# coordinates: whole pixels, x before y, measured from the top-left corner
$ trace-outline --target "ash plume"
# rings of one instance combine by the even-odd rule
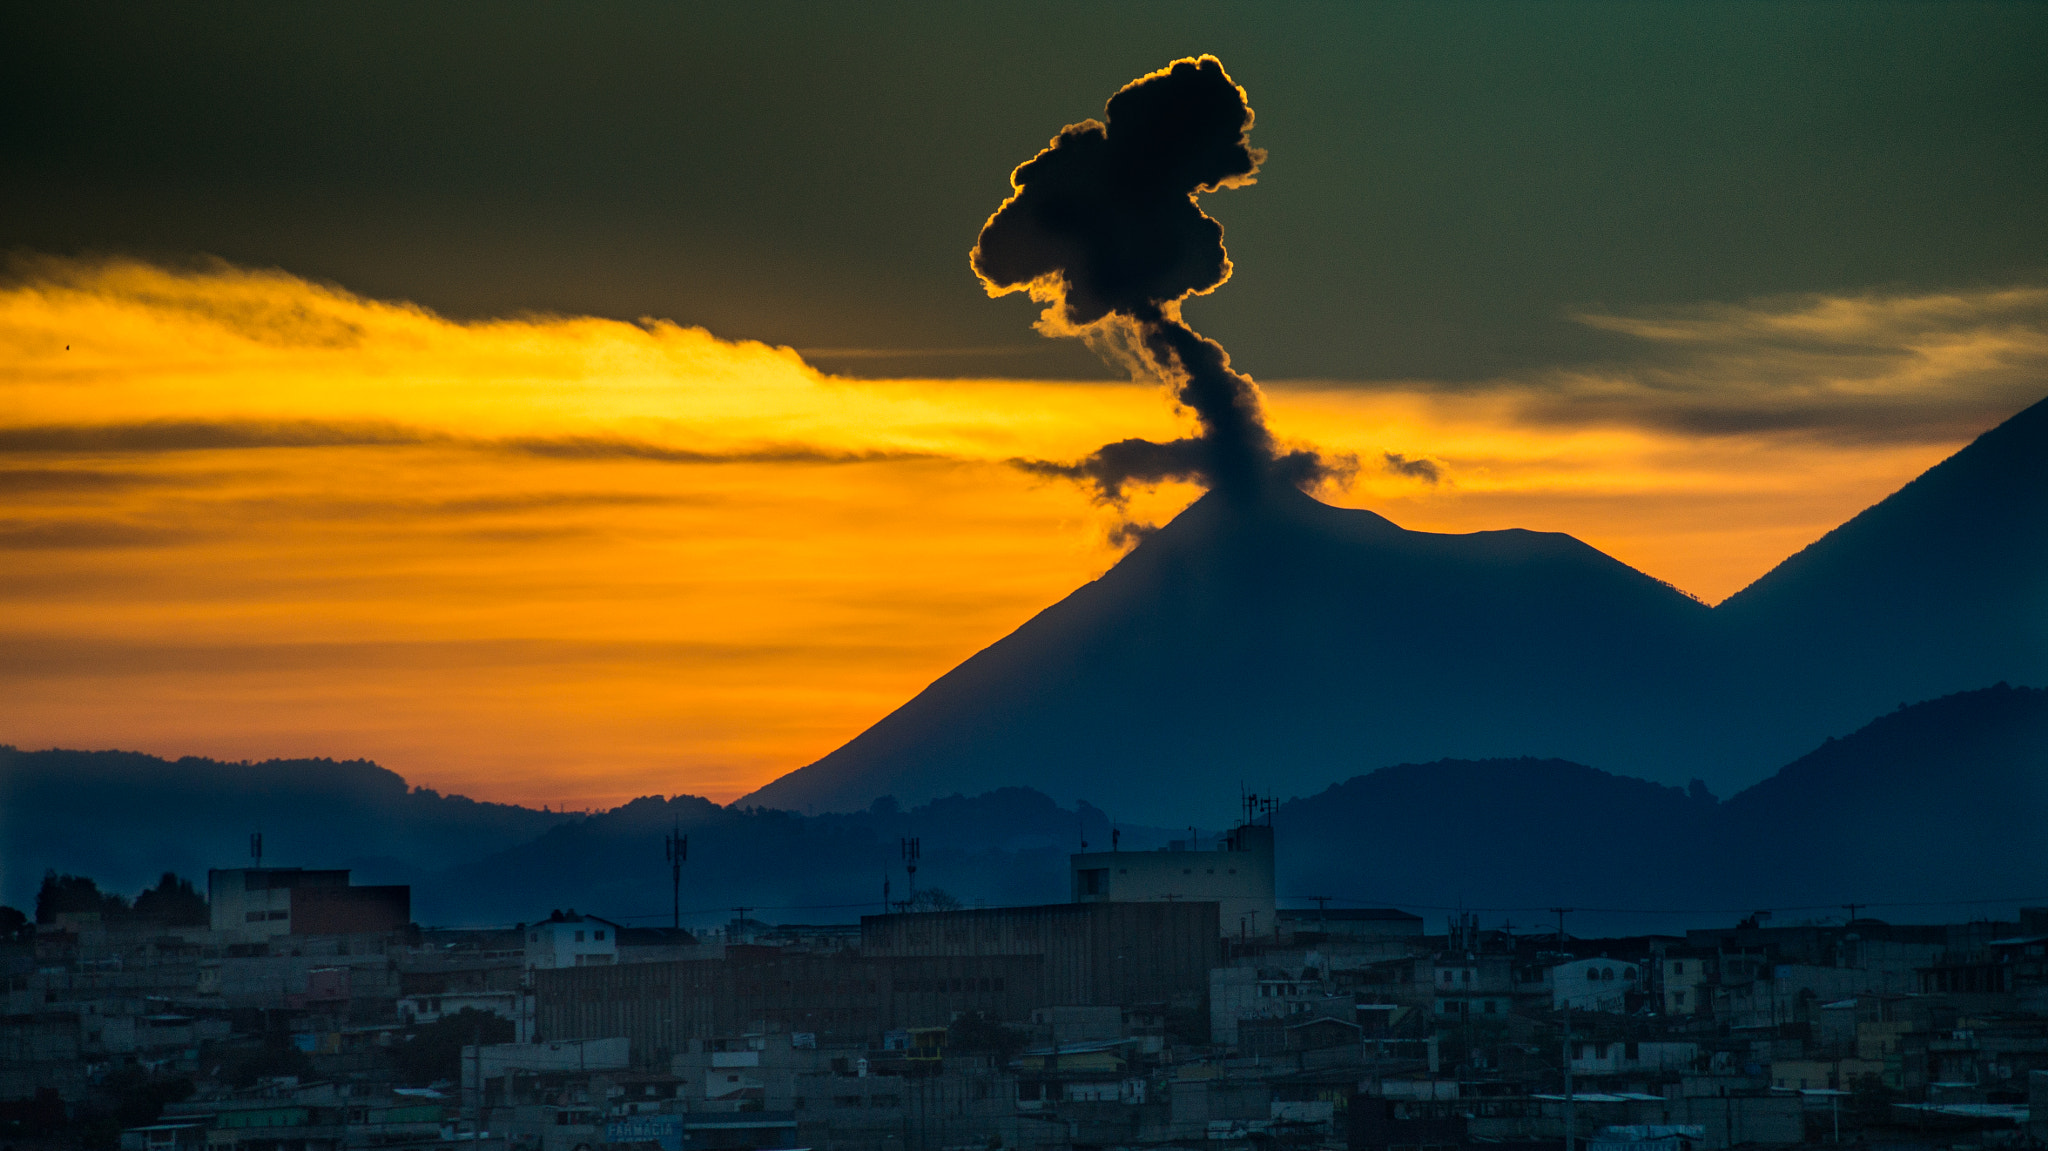
[[[1087,120],[1067,127],[1042,151],[1011,173],[1012,194],[986,222],[970,255],[971,265],[992,297],[1022,291],[1048,306],[1036,326],[1048,336],[1075,336],[1137,376],[1165,380],[1198,421],[1198,435],[1161,443],[1134,438],[1113,443],[1074,463],[1020,461],[1026,470],[1088,482],[1103,502],[1123,504],[1127,485],[1186,479],[1232,495],[1255,496],[1273,482],[1305,488],[1348,476],[1356,461],[1331,461],[1310,450],[1280,451],[1265,423],[1259,389],[1250,378],[1232,368],[1227,351],[1183,322],[1180,309],[1187,297],[1210,293],[1232,274],[1220,224],[1200,209],[1197,194],[1253,183],[1265,153],[1246,142],[1254,117],[1245,95],[1213,55],[1174,62],[1123,87],[1106,104],[1104,121]]]

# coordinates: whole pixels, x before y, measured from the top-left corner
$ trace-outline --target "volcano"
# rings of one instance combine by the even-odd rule
[[[1254,498],[1210,492],[1102,575],[965,662],[838,750],[765,786],[740,802],[790,809],[850,810],[888,794],[905,803],[1017,784],[1148,820],[1220,821],[1241,791],[1300,795],[1386,764],[1453,758],[1553,757],[1671,784],[1699,777],[1725,793],[1754,782],[1824,739],[1899,704],[2000,682],[2048,683],[2048,401],[2035,404],[1713,609],[1567,535],[1513,529],[1453,535],[1408,531],[1369,511],[1332,508],[1291,489]]]

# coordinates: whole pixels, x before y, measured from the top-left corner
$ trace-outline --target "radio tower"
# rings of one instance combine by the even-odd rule
[[[901,851],[908,876],[908,899],[905,905],[906,911],[914,902],[916,894],[915,887],[915,878],[921,853],[920,840],[916,837],[906,837],[901,840]]]
[[[683,863],[687,860],[688,837],[680,833],[678,820],[672,831],[665,836],[665,856],[671,866],[672,876],[672,927],[679,930],[680,926],[680,876]]]

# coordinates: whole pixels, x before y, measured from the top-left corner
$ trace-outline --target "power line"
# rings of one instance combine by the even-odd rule
[[[1849,905],[1839,903],[1711,908],[1617,908],[1580,906],[1573,909],[1582,913],[1648,915],[1749,915],[1760,911],[1777,912],[1840,910]],[[1292,901],[1311,902],[1321,900],[1370,906],[1431,911],[1547,912],[1555,910],[1550,906],[1524,905],[1486,907],[1441,905],[1394,900],[1322,895],[1291,895],[1282,897]],[[2013,897],[1939,900],[1857,902],[1855,908],[1954,907],[2048,902],[2048,894]]]

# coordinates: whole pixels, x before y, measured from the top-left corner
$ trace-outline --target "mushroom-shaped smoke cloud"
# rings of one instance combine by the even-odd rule
[[[1168,381],[1199,422],[1199,435],[1163,443],[1132,439],[1107,445],[1076,464],[1028,463],[1030,470],[1091,482],[1103,501],[1122,504],[1127,484],[1191,479],[1232,495],[1255,495],[1274,481],[1307,488],[1351,469],[1305,449],[1280,453],[1264,421],[1259,389],[1250,378],[1232,369],[1226,350],[1181,321],[1181,303],[1221,286],[1232,274],[1220,224],[1197,206],[1196,194],[1253,183],[1264,153],[1246,142],[1254,118],[1245,94],[1213,55],[1178,61],[1125,86],[1107,102],[1105,120],[1073,124],[1011,175],[1012,194],[983,225],[970,263],[992,296],[1024,291],[1048,306],[1038,325],[1047,335],[1078,336],[1136,373]]]

